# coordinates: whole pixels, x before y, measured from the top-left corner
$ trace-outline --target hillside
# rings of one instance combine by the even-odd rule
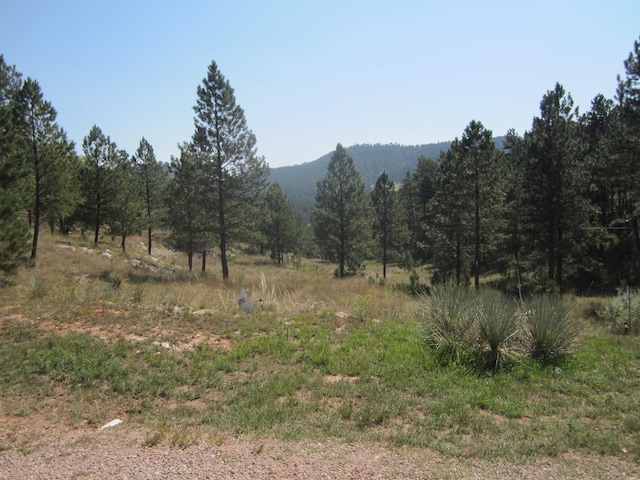
[[[413,171],[420,156],[437,159],[441,152],[448,149],[451,142],[409,146],[394,144],[380,145],[359,144],[346,148],[347,153],[354,159],[355,165],[367,187],[372,188],[381,172],[385,170],[392,180],[400,183],[408,171]],[[330,159],[333,152],[330,152],[314,161],[298,165],[275,168],[271,170],[269,181],[279,183],[283,191],[288,197],[297,213],[307,217],[314,202],[317,182],[325,176]]]

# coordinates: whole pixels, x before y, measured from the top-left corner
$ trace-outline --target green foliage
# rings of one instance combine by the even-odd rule
[[[628,334],[632,333],[636,335],[640,334],[640,291],[627,288],[619,288],[617,296],[612,299],[597,312],[598,317],[610,325],[611,332],[617,334]]]
[[[126,252],[126,238],[132,235],[139,234],[145,224],[143,214],[145,210],[144,189],[143,180],[138,174],[135,158],[129,157],[126,151],[118,150],[115,155],[115,163],[112,172],[112,180],[114,187],[114,198],[108,213],[108,220],[109,230],[112,235],[117,235],[122,238],[121,245],[122,251]]]
[[[272,260],[279,264],[283,263],[285,254],[290,253],[296,253],[302,250],[302,234],[303,228],[299,219],[294,216],[292,207],[287,197],[283,194],[279,185],[276,183],[270,185],[263,195],[262,200],[260,230],[264,237],[264,245],[271,253],[270,255]]]
[[[370,316],[373,299],[372,295],[358,295],[354,307],[354,315],[358,320],[363,321],[368,320]]]
[[[473,349],[475,344],[476,332],[475,318],[472,309],[472,296],[468,288],[458,284],[448,283],[450,284],[436,284],[431,287],[430,296],[422,295],[418,304],[417,316],[427,342],[438,354],[441,360],[445,364],[468,366],[473,363]]]
[[[92,336],[73,333],[63,337],[52,336],[42,341],[35,355],[30,358],[30,363],[37,374],[49,376],[56,381],[67,382],[74,386],[89,387],[100,385],[106,380],[115,380],[125,374],[119,359],[114,355],[112,350],[103,348],[101,341]]]
[[[202,343],[191,350],[179,351],[148,342],[135,342],[121,339],[111,344],[87,334],[45,335],[36,326],[19,321],[6,321],[0,330],[0,391],[4,412],[21,416],[43,411],[61,397],[66,404],[57,406],[58,417],[95,421],[95,414],[82,409],[87,403],[100,410],[126,409],[130,424],[143,423],[150,433],[144,442],[151,446],[165,440],[176,446],[191,445],[205,428],[224,434],[252,433],[289,439],[330,437],[338,440],[384,442],[392,445],[435,449],[440,453],[483,459],[532,460],[544,455],[560,455],[573,449],[602,454],[640,458],[640,429],[634,415],[638,407],[636,392],[639,385],[635,369],[638,353],[637,342],[631,337],[612,337],[604,334],[588,337],[562,368],[546,368],[527,359],[500,375],[484,376],[464,368],[437,368],[439,353],[425,348],[413,325],[403,318],[387,318],[378,323],[350,323],[339,332],[326,322],[306,314],[290,325],[290,339],[285,339],[280,328],[265,328],[246,337],[239,335],[228,352]],[[467,290],[474,304],[479,302],[472,291]],[[29,398],[33,411],[21,405]],[[46,394],[55,388],[56,396]]]
[[[400,282],[393,285],[394,290],[395,290],[407,293],[413,296],[422,295],[427,295],[430,290],[428,285],[420,282],[420,277],[418,273],[415,269],[412,269],[409,278],[409,283],[404,282]]]
[[[338,263],[337,277],[342,278],[350,271],[355,273],[359,270],[368,251],[371,228],[371,212],[370,199],[365,193],[365,187],[354,165],[353,160],[346,152],[343,146],[338,144],[329,164],[326,177],[318,182],[315,207],[312,214],[312,223],[316,239],[323,256]]]
[[[466,287],[453,284],[438,284],[431,287],[431,295],[420,297],[417,309],[417,318],[427,343],[437,354],[441,364],[459,366],[469,369],[496,370],[507,365],[514,369],[526,354],[545,365],[557,365],[568,356],[576,340],[577,330],[568,310],[560,298],[548,295],[534,296],[516,309],[513,302],[498,292],[485,289],[473,292]],[[525,337],[527,342],[510,342]]]
[[[187,145],[182,145],[179,158],[172,158],[170,171],[173,176],[167,187],[167,195],[165,199],[165,211],[167,216],[163,222],[170,228],[170,239],[176,249],[187,253],[189,260],[189,271],[192,271],[193,265],[192,260],[195,253],[203,250],[211,241],[210,223],[207,217],[210,206],[207,200],[205,187],[202,181],[202,167],[199,160]]]
[[[98,126],[94,125],[87,136],[83,140],[83,156],[80,172],[80,178],[82,194],[82,201],[77,212],[79,220],[83,226],[93,231],[94,235],[93,243],[94,247],[98,246],[100,229],[111,220],[109,213],[115,209],[116,193],[115,171],[118,154],[117,145],[106,136]]]
[[[259,221],[258,197],[266,186],[269,170],[264,158],[257,155],[255,136],[248,127],[243,109],[236,103],[233,89],[217,67],[213,60],[208,68],[206,76],[197,90],[197,100],[194,110],[196,114],[194,121],[195,131],[192,138],[192,148],[199,161],[198,165],[201,169],[199,182],[203,185],[202,192],[207,194],[197,200],[207,205],[205,231],[209,233],[219,250],[223,278],[227,279],[229,275],[227,253],[229,242],[250,239]]]
[[[577,328],[570,316],[570,311],[560,296],[546,295],[538,295],[526,300],[523,305],[528,337],[530,353],[533,358],[539,360],[544,364],[556,364],[565,359],[570,352],[578,333]]]
[[[386,278],[386,272],[387,264],[393,257],[399,257],[402,247],[406,244],[407,236],[406,225],[400,210],[401,205],[395,184],[389,177],[385,171],[378,178],[371,196],[375,218],[373,227],[373,231],[378,243],[378,250],[383,263],[383,279]]]
[[[68,141],[65,132],[55,121],[57,114],[50,102],[44,100],[43,94],[37,81],[27,78],[23,84],[17,97],[17,119],[14,124],[24,149],[27,170],[25,208],[32,214],[33,230],[31,261],[35,265],[41,220],[47,217],[51,223],[67,218],[75,210],[78,200],[77,162],[73,143]]]
[[[346,148],[347,153],[354,159],[355,166],[367,186],[374,185],[381,171],[385,170],[394,182],[403,183],[403,179],[406,173],[414,169],[418,158],[438,158],[440,152],[449,149],[450,142],[437,143],[420,145],[376,144],[358,144]],[[296,214],[308,220],[314,204],[314,194],[317,183],[325,175],[332,153],[328,153],[316,160],[298,165],[273,168],[270,173],[269,182],[274,183],[279,183],[283,191],[291,201]]]
[[[20,266],[24,265],[28,258],[29,246],[29,238],[30,238],[28,225],[22,215],[16,195],[0,187],[0,286],[4,285],[10,281],[10,277],[16,273]]]
[[[488,346],[489,350],[485,356],[485,366],[496,371],[501,365],[505,354],[504,349],[519,327],[515,313],[515,303],[506,299],[500,292],[489,290],[483,290],[475,296],[474,307],[480,342]]]
[[[144,216],[143,225],[147,231],[148,236],[147,251],[150,256],[152,253],[152,233],[154,229],[162,226],[165,213],[163,204],[168,180],[165,168],[157,161],[153,148],[149,142],[143,137],[140,142],[137,150],[132,160],[135,164],[137,173],[139,175],[142,185],[142,193],[144,209]]]

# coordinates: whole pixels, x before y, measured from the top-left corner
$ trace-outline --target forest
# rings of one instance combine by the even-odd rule
[[[268,255],[277,264],[306,255],[337,263],[336,278],[357,274],[369,262],[381,262],[384,280],[388,263],[400,264],[409,270],[428,265],[432,283],[448,282],[479,287],[481,278],[509,292],[534,291],[588,293],[605,293],[640,283],[639,177],[640,153],[640,39],[623,62],[615,99],[595,95],[588,111],[580,113],[566,87],[557,82],[543,95],[530,129],[522,134],[510,129],[496,146],[493,132],[475,119],[435,159],[421,154],[400,183],[392,180],[386,170],[379,174],[373,188],[368,188],[345,147],[338,143],[328,163],[325,175],[315,186],[315,204],[310,207],[308,218],[299,215],[277,181],[270,184],[267,160],[257,154],[257,141],[228,81],[212,61],[195,95],[194,135],[180,146],[180,154],[168,163],[159,162],[149,142],[142,137],[135,153],[125,152],[97,125],[91,126],[78,151],[56,120],[56,112],[35,79],[26,77],[0,55],[0,284],[6,284],[20,267],[36,267],[40,228],[67,234],[78,230],[98,244],[103,234],[119,238],[124,252],[127,238],[144,231],[150,253],[155,232],[165,231],[173,248],[186,254],[189,269],[206,269],[208,257],[219,261],[223,280],[230,277],[228,253],[235,248]]]

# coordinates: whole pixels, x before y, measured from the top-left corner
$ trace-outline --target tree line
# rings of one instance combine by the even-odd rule
[[[399,186],[383,171],[368,194],[351,157],[339,143],[333,153],[325,177],[318,182],[310,226],[294,214],[292,205],[278,184],[267,184],[269,169],[265,159],[257,154],[256,140],[228,82],[213,61],[196,92],[193,135],[166,164],[158,161],[149,142],[142,137],[137,151],[130,156],[95,124],[83,140],[81,155],[57,123],[55,108],[45,99],[37,81],[23,76],[0,55],[0,270],[2,283],[22,264],[36,265],[39,230],[42,224],[66,234],[75,228],[92,237],[96,247],[104,233],[120,237],[124,252],[128,236],[145,232],[150,254],[154,230],[165,229],[174,247],[187,254],[189,269],[194,268],[194,257],[198,255],[204,272],[209,254],[219,258],[223,279],[229,278],[228,251],[240,244],[282,263],[288,255],[315,255],[337,263],[336,276],[343,277],[359,271],[368,259],[381,260],[383,279],[392,261],[409,268],[428,263],[433,271],[433,280],[479,285],[480,277],[491,275],[509,285],[536,284],[540,289],[608,290],[625,282],[638,283],[640,240],[638,220],[640,141],[640,44],[637,40],[624,64],[625,76],[619,76],[615,101],[597,94],[589,111],[581,115],[568,92],[558,83],[541,98],[540,112],[524,135],[510,130],[498,148],[491,132],[479,121],[473,120],[436,160],[421,156]]]
[[[638,209],[640,205],[640,43],[635,41],[633,50],[624,62],[625,76],[619,76],[616,100],[609,99],[600,94],[595,97],[588,112],[580,114],[570,95],[559,82],[542,96],[539,115],[533,118],[531,129],[522,135],[510,129],[498,149],[491,131],[478,121],[472,120],[463,132],[437,160],[420,157],[415,170],[407,173],[401,185],[395,185],[383,171],[370,196],[365,193],[362,181],[342,146],[338,145],[331,159],[326,176],[318,185],[312,222],[320,254],[339,263],[336,276],[357,272],[374,251],[383,264],[383,278],[389,260],[405,265],[430,264],[434,281],[479,286],[481,276],[493,276],[502,284],[520,292],[526,287],[552,291],[600,292],[609,291],[623,284],[639,284],[640,234],[638,226]]]

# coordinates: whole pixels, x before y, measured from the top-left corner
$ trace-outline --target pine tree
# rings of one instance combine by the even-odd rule
[[[201,161],[187,145],[182,145],[180,157],[171,159],[170,171],[172,177],[167,186],[165,211],[166,215],[164,222],[171,230],[170,238],[176,248],[187,253],[189,270],[191,272],[193,268],[193,256],[196,252],[203,251],[211,241],[211,234],[207,226],[207,218],[210,214],[210,209],[203,201],[206,197],[205,184],[202,180],[203,167]]]
[[[583,226],[589,223],[589,204],[585,199],[586,171],[571,95],[566,93],[561,84],[556,84],[555,88],[544,95],[540,105],[541,116],[534,118],[531,131],[526,133],[524,138],[526,153],[522,173],[526,179],[523,186],[522,208],[525,232],[531,243],[529,247],[533,262],[546,264],[547,281],[561,288],[565,274],[564,269],[568,261],[573,263],[584,243],[586,234]]]
[[[268,169],[264,158],[256,156],[256,137],[247,127],[244,111],[236,102],[233,89],[218,69],[216,63],[212,62],[208,69],[207,75],[197,90],[197,102],[195,108],[195,132],[193,136],[193,148],[203,162],[204,173],[209,186],[213,208],[210,212],[214,237],[219,248],[223,279],[227,279],[229,275],[227,256],[227,249],[231,241],[240,240],[250,235],[258,220],[257,199],[266,186]]]
[[[145,138],[142,138],[134,158],[138,175],[140,176],[142,183],[144,203],[144,225],[147,231],[147,235],[148,241],[147,246],[149,255],[151,255],[152,247],[152,236],[153,230],[161,225],[161,220],[163,216],[163,198],[167,182],[167,175],[163,167],[156,159],[153,148]]]
[[[435,193],[435,188],[439,167],[436,162],[424,156],[419,156],[415,172],[407,172],[399,191],[399,197],[408,233],[405,246],[405,255],[411,259],[406,266],[414,260],[425,262],[429,261],[431,252],[428,246],[427,228],[431,223],[429,205]]]
[[[135,160],[123,150],[115,150],[115,163],[112,172],[114,199],[110,206],[107,217],[111,235],[120,235],[122,252],[126,252],[126,237],[139,233],[144,225],[144,203],[142,178],[136,170]]]
[[[22,87],[21,73],[17,72],[14,66],[7,65],[2,54],[0,54],[0,186],[5,192],[10,189],[19,196],[23,195],[16,190],[22,186],[21,182],[27,177],[28,171],[24,157],[25,152],[24,145],[20,143],[20,137],[18,133],[18,127],[15,123],[17,119],[18,95]],[[17,202],[15,208],[21,208],[21,203]]]
[[[384,170],[377,180],[371,195],[373,207],[375,214],[373,230],[378,242],[379,247],[383,264],[383,278],[386,279],[387,264],[394,253],[398,253],[406,240],[408,233],[404,222],[401,213],[399,198],[395,183],[391,180]]]
[[[47,212],[51,215],[69,213],[77,199],[75,185],[75,173],[72,169],[75,158],[74,145],[67,140],[65,133],[55,121],[57,114],[50,102],[44,100],[39,84],[28,77],[23,84],[18,97],[18,105],[19,119],[17,124],[21,138],[24,143],[29,174],[28,181],[28,189],[29,195],[27,207],[32,215],[33,223],[33,236],[31,254],[31,264],[35,264],[41,222]]]
[[[473,257],[473,194],[468,190],[472,182],[471,171],[465,161],[463,150],[460,140],[456,138],[452,143],[449,150],[440,154],[440,170],[436,187],[436,192],[430,204],[430,209],[434,223],[428,231],[430,244],[433,251],[434,281],[447,281],[453,277],[458,285],[467,285],[470,278],[470,267]]]
[[[22,85],[21,76],[14,67],[6,64],[2,55],[0,55],[0,286],[8,283],[9,279],[28,258],[29,247],[29,227],[22,214],[22,207],[25,197],[22,186],[28,172],[25,167],[24,153],[14,121],[17,101],[16,97]]]
[[[261,231],[264,237],[266,248],[270,250],[271,259],[279,265],[284,261],[284,255],[288,253],[296,253],[301,243],[301,227],[298,220],[294,215],[292,206],[285,194],[282,191],[278,183],[275,183],[270,185],[264,193],[262,200],[262,212]]]
[[[83,148],[84,156],[80,175],[83,201],[80,206],[80,215],[82,223],[94,231],[94,248],[98,246],[100,229],[109,221],[109,214],[115,200],[115,193],[114,172],[116,164],[117,146],[111,141],[109,137],[105,136],[100,128],[94,125],[83,141]]]
[[[312,223],[316,240],[323,255],[337,261],[338,265],[336,276],[344,278],[348,270],[354,272],[360,269],[368,250],[371,237],[371,209],[369,196],[365,192],[365,186],[351,158],[342,145],[338,144],[329,163],[326,177],[317,183],[316,204],[312,212]]]
[[[473,261],[472,268],[475,289],[479,289],[479,278],[480,274],[490,269],[497,245],[497,235],[503,215],[501,210],[504,203],[504,191],[502,183],[503,157],[496,147],[492,137],[492,132],[484,127],[482,123],[474,120],[466,127],[461,140],[461,154],[470,173],[470,184],[465,186],[472,200],[473,216]]]
[[[10,190],[8,191],[0,186],[0,286],[7,284],[11,275],[15,274],[19,267],[24,264],[28,257],[29,247],[29,228],[27,223],[22,216],[20,211],[16,207],[20,198]]]

